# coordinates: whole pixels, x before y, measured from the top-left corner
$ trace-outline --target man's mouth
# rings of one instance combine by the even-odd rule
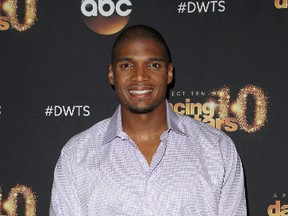
[[[152,92],[152,89],[148,89],[146,90],[129,90],[129,93],[132,94],[137,95],[141,95],[146,94]]]

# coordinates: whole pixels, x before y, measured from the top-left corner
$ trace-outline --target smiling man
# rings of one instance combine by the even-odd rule
[[[166,100],[167,85],[171,84],[173,77],[173,69],[168,48],[162,36],[155,30],[147,26],[137,25],[128,28],[121,33],[114,42],[108,76],[110,84],[114,86],[120,105],[112,117],[96,124],[89,129],[75,136],[67,143],[63,149],[55,170],[50,211],[50,216],[113,216],[118,215],[140,216],[145,215],[170,216],[246,216],[246,207],[243,172],[241,162],[233,142],[224,134],[220,131],[190,118],[174,113]]]

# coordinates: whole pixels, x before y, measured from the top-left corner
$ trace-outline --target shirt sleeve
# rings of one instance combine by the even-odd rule
[[[54,179],[52,189],[51,201],[50,205],[49,216],[82,216],[84,215],[82,211],[79,199],[77,193],[75,185],[75,181],[71,165],[72,160],[69,160],[68,156],[63,149],[60,157],[56,165],[54,175]]]
[[[247,216],[246,201],[245,194],[244,179],[244,175],[241,161],[234,144],[230,138],[226,137],[225,141],[221,143],[223,160],[224,161],[225,173],[221,194],[219,206],[218,211],[218,216]]]

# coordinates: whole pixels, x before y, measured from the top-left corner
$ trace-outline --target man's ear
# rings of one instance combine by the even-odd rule
[[[111,85],[114,85],[114,78],[113,67],[111,63],[109,66],[108,76],[109,82]]]
[[[172,83],[173,77],[173,64],[171,63],[169,63],[168,67],[167,80],[167,84],[168,84]]]

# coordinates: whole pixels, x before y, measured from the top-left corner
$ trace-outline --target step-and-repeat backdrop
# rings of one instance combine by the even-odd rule
[[[168,97],[174,111],[186,115],[224,131],[233,139],[242,158],[245,174],[249,216],[280,216],[288,214],[288,137],[287,126],[288,95],[287,91],[288,19],[288,0],[267,0],[263,1],[235,0],[177,0],[171,1],[149,0],[60,0],[0,0],[0,177],[0,215],[48,215],[54,168],[62,148],[70,137],[88,128],[97,122],[110,116],[117,106],[118,102],[113,90],[108,83],[107,75],[112,43],[122,28],[136,24],[150,25],[163,34],[171,50],[175,71],[175,83],[170,90]]]

